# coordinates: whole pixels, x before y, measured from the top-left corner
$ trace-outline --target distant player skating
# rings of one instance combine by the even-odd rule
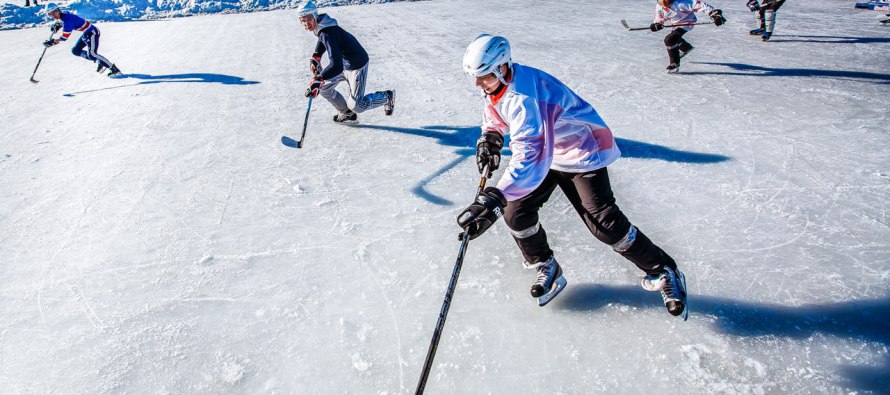
[[[97,72],[101,73],[109,69],[108,76],[112,77],[120,74],[120,70],[111,62],[106,58],[98,53],[100,37],[100,32],[96,26],[74,14],[63,12],[57,4],[53,3],[48,3],[45,7],[45,13],[57,21],[50,27],[55,32],[62,31],[62,35],[58,39],[50,38],[42,44],[47,47],[51,47],[67,40],[73,31],[78,31],[83,33],[72,49],[72,53],[76,56],[98,63]]]
[[[751,11],[755,13],[759,27],[750,31],[750,35],[761,35],[763,41],[768,41],[773,33],[776,19],[776,13],[781,6],[785,3],[785,0],[763,0],[759,2],[756,0],[748,0],[747,5]]]
[[[684,39],[683,35],[692,30],[697,20],[695,13],[707,14],[716,26],[720,26],[726,21],[720,9],[716,9],[701,0],[657,0],[656,14],[650,27],[650,31],[659,31],[667,25],[675,26],[674,30],[665,37],[664,42],[667,48],[669,59],[668,72],[678,72],[680,65],[680,59],[695,48]]]
[[[339,113],[333,117],[335,122],[351,122],[357,120],[357,114],[383,105],[386,116],[393,114],[395,94],[394,90],[380,91],[365,95],[369,59],[367,53],[354,36],[338,26],[337,21],[326,14],[319,14],[316,6],[312,0],[308,0],[299,7],[300,24],[318,37],[318,42],[310,60],[310,68],[313,76],[305,95],[315,97],[319,93],[335,107]],[[347,83],[352,104],[348,104],[344,97],[335,88],[343,80]],[[329,61],[328,66],[322,69],[321,64],[321,56],[327,52]]]
[[[542,307],[563,290],[567,283],[548,243],[546,234],[539,220],[539,211],[557,187],[563,191],[594,236],[633,263],[646,274],[642,280],[643,289],[660,292],[671,315],[686,317],[686,295],[685,278],[673,259],[630,222],[616,204],[606,167],[621,156],[611,132],[594,108],[557,79],[540,70],[512,62],[509,43],[504,37],[482,34],[469,45],[463,59],[463,69],[485,93],[482,132],[477,144],[476,160],[480,171],[499,168],[504,135],[510,134],[512,156],[496,187],[486,187],[476,201],[459,214],[457,221],[471,239],[481,236],[502,214],[525,260],[526,268],[537,269],[537,279],[531,288],[531,294]]]

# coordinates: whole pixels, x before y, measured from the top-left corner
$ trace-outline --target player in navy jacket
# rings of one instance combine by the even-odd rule
[[[71,35],[73,31],[79,31],[83,33],[72,49],[73,54],[98,63],[97,72],[100,73],[107,69],[111,69],[107,75],[112,76],[119,74],[120,70],[111,62],[103,56],[98,54],[99,43],[100,39],[100,32],[95,26],[88,21],[74,14],[62,11],[56,3],[48,3],[45,8],[46,14],[57,21],[50,28],[55,32],[62,31],[62,35],[58,39],[52,38],[44,42],[45,47],[50,47],[67,40]]]
[[[305,95],[314,97],[319,93],[335,107],[339,113],[333,117],[335,122],[357,121],[357,113],[383,106],[386,115],[391,115],[393,111],[395,94],[393,90],[380,91],[364,95],[369,59],[367,53],[354,36],[338,26],[337,21],[326,14],[319,14],[313,0],[308,0],[299,7],[300,21],[305,30],[312,31],[318,38],[318,42],[310,60],[310,68],[313,76]],[[344,81],[348,84],[351,104],[335,89],[338,84]],[[329,60],[328,66],[322,69],[321,58],[326,52]]]

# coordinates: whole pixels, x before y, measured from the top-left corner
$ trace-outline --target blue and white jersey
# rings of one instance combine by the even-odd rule
[[[70,36],[73,31],[88,32],[96,29],[90,22],[74,14],[63,12],[61,14],[61,20],[63,24],[62,34],[59,41],[66,41]]]
[[[482,130],[510,136],[511,159],[497,186],[508,201],[514,201],[527,195],[538,187],[551,169],[571,173],[582,173],[606,167],[618,159],[621,154],[611,131],[593,107],[556,78],[540,70],[514,63],[509,83],[499,94],[486,96],[483,114]]]

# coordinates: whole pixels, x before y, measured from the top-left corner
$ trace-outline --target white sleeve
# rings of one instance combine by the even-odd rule
[[[548,174],[553,158],[553,142],[547,139],[537,102],[534,98],[524,97],[505,104],[505,119],[509,125],[512,155],[508,165],[497,186],[508,201],[514,201],[527,195],[537,188]]]
[[[714,8],[710,5],[701,0],[695,0],[694,6],[693,7],[693,11],[696,12],[706,14],[710,14],[713,10],[714,12]]]
[[[654,19],[653,18],[653,23],[658,23],[663,24],[666,20],[662,7],[658,5],[656,5],[656,13]]]
[[[487,104],[483,111],[483,121],[481,129],[483,133],[491,131],[500,133],[503,136],[509,132],[509,126],[498,114],[493,105]]]

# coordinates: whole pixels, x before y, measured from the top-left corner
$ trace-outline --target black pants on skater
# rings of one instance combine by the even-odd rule
[[[676,264],[674,260],[633,225],[629,221],[616,204],[606,167],[586,173],[569,173],[551,170],[540,185],[528,195],[520,199],[509,202],[505,208],[503,217],[520,249],[526,261],[530,264],[546,261],[554,255],[548,244],[545,231],[540,225],[538,211],[549,198],[557,186],[563,191],[594,237],[607,244],[648,274],[659,274],[662,264],[676,270]]]
[[[679,64],[680,60],[680,51],[686,52],[692,48],[692,45],[687,42],[682,36],[687,33],[687,30],[681,28],[677,28],[667,35],[665,37],[664,42],[667,48],[670,64]]]

